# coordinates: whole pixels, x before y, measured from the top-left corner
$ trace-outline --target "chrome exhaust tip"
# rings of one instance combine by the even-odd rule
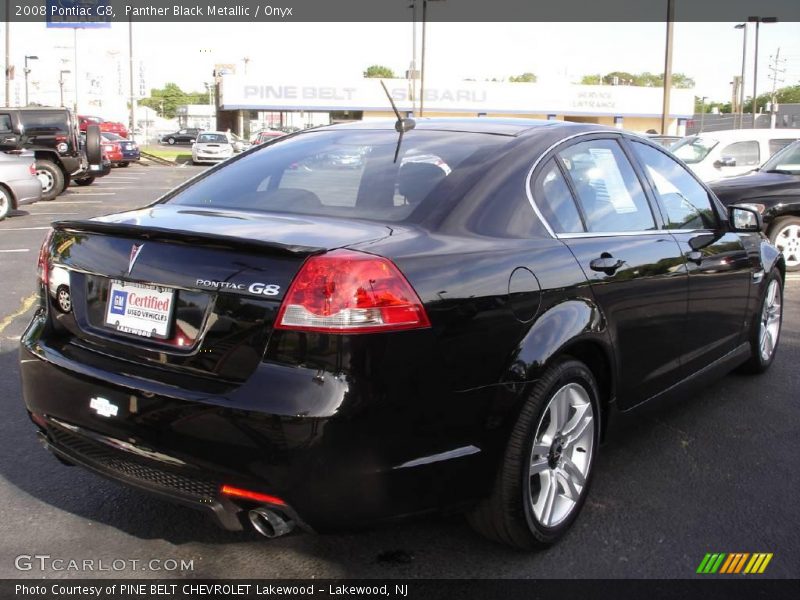
[[[270,539],[279,537],[288,534],[294,529],[295,525],[294,521],[285,517],[279,513],[272,510],[266,507],[259,507],[249,511],[248,514],[249,519],[255,530],[262,535]]]

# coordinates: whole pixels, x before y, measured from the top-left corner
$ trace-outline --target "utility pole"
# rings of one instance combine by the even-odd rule
[[[750,16],[748,18],[748,22],[755,22],[756,27],[755,36],[754,76],[753,86],[752,123],[752,128],[755,129],[757,112],[757,85],[758,63],[759,39],[759,29],[761,23],[777,23],[777,17],[768,17]]]
[[[779,68],[780,64],[785,64],[785,58],[781,62],[780,55],[780,47],[778,47],[775,57],[771,57],[772,61],[768,68],[771,72],[770,77],[772,80],[771,104],[770,109],[770,126],[773,130],[776,125],[776,107],[777,101],[776,96],[777,86],[778,82],[783,83],[784,79],[780,76],[786,73],[786,69]]]
[[[10,0],[7,0],[5,4],[5,102],[6,106],[11,106],[10,95],[10,83],[12,67],[10,63]]]
[[[669,113],[671,86],[672,88],[672,61],[673,39],[674,11],[674,0],[668,0],[667,7],[667,21],[664,74],[663,85],[663,99],[662,110],[661,133],[667,135],[667,121]]]

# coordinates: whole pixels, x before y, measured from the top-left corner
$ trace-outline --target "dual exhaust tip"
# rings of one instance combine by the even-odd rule
[[[251,523],[255,530],[262,535],[270,539],[280,537],[289,533],[295,528],[295,522],[270,508],[266,507],[259,507],[249,511],[248,516]]]

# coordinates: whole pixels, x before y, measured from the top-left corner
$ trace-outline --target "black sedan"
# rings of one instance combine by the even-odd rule
[[[257,147],[210,169],[141,210],[87,220],[56,222],[39,255],[40,304],[20,343],[24,400],[42,443],[60,459],[209,513],[232,531],[250,525],[272,538],[295,528],[322,532],[442,509],[463,508],[477,531],[512,546],[530,548],[553,543],[573,524],[587,496],[600,445],[612,415],[655,399],[685,396],[695,387],[736,368],[755,374],[767,370],[775,358],[782,318],[783,257],[760,233],[760,215],[750,207],[724,209],[712,192],[668,152],[639,136],[591,125],[484,118],[353,124],[310,130]],[[357,151],[364,159],[357,169],[318,168],[316,157]],[[66,304],[50,292],[54,279],[70,294]]]
[[[161,143],[165,143],[170,145],[181,144],[189,144],[194,143],[197,137],[202,130],[197,128],[185,128],[187,129],[182,129],[176,132],[166,134],[161,137]]]
[[[725,205],[744,204],[758,211],[762,216],[767,235],[783,254],[788,272],[800,270],[800,140],[784,148],[773,156],[761,167],[746,175],[719,180],[709,185]]]

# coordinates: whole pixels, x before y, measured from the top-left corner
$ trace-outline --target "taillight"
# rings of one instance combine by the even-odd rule
[[[393,263],[385,258],[347,250],[336,250],[329,253],[308,258],[290,286],[281,306],[276,321],[275,328],[330,333],[364,333],[412,329],[430,327],[430,322],[418,295]]]
[[[36,167],[35,162],[29,164],[29,173],[34,176],[36,175]]]
[[[50,247],[54,233],[54,229],[50,229],[45,238],[42,244],[39,255],[37,268],[39,281],[46,287],[47,287],[49,281],[50,259]]]

